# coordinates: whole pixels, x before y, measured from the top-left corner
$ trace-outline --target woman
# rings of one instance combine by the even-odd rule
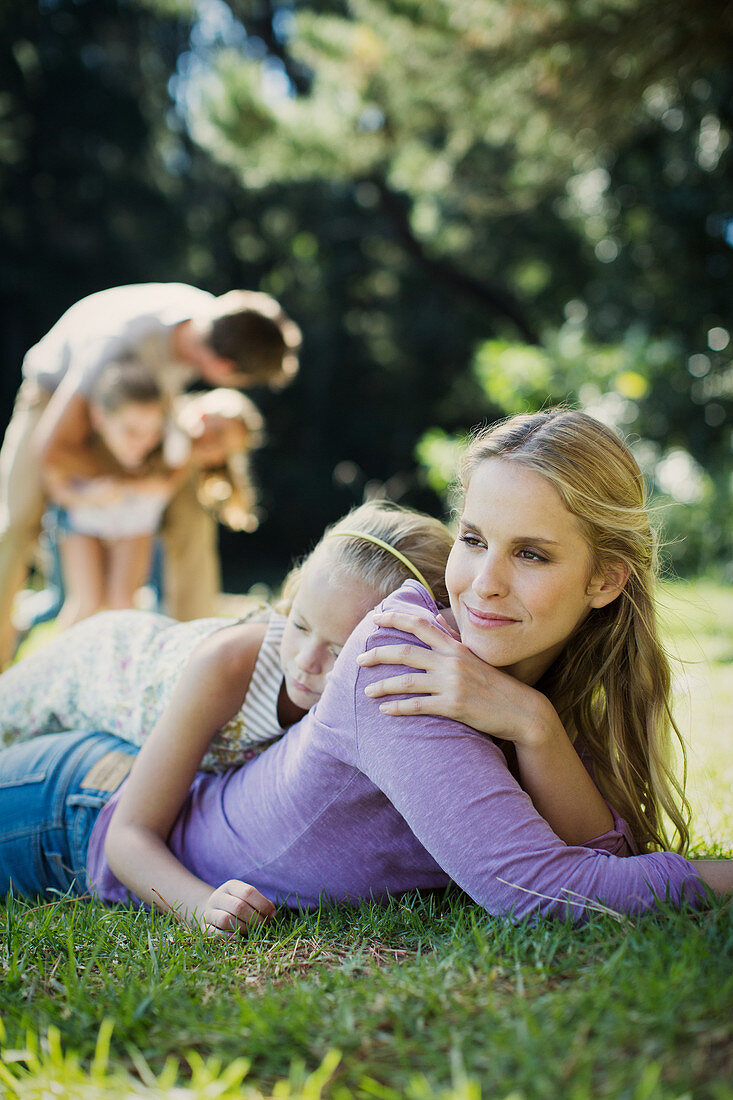
[[[606,714],[604,704],[648,690],[650,670],[661,658],[620,599],[632,574],[649,578],[652,541],[637,467],[625,446],[591,417],[561,410],[513,420],[468,464],[462,527],[445,576],[457,628],[472,658],[483,733],[444,716],[434,674],[422,672],[431,694],[381,705],[380,656],[357,658],[387,644],[387,660],[415,660],[410,636],[367,615],[345,646],[319,704],[277,744],[257,759],[222,776],[196,775],[196,753],[176,754],[176,730],[190,719],[191,676],[183,676],[166,723],[143,747],[129,782],[119,785],[126,770],[125,747],[107,736],[57,735],[18,747],[39,756],[9,759],[15,748],[0,755],[1,811],[22,812],[11,800],[20,783],[49,783],[58,770],[55,850],[45,843],[45,869],[52,854],[77,872],[86,868],[89,886],[107,903],[135,896],[225,933],[271,915],[274,903],[311,906],[321,898],[353,902],[415,888],[442,887],[452,878],[490,912],[516,918],[543,913],[579,918],[598,903],[630,913],[650,909],[659,898],[696,903],[709,887],[722,893],[733,888],[732,861],[688,861],[676,853],[651,851],[629,859],[616,858],[622,828],[590,782],[558,718],[557,704],[576,726],[590,713],[592,759],[629,795],[628,775],[639,765],[650,802],[635,808],[637,819],[649,822],[640,843],[659,833],[657,806],[673,796],[660,774],[657,720],[638,761],[625,759],[624,722],[635,723],[634,713]],[[565,845],[535,810],[494,738],[514,742],[550,767],[577,817],[578,838],[590,846]],[[380,606],[390,616],[418,615],[454,644],[428,591],[410,580]],[[215,725],[221,668],[207,668],[205,646],[195,667],[198,695],[202,676],[210,682],[209,721]],[[602,512],[614,518],[607,530],[636,529],[623,555],[589,518]],[[14,820],[15,847],[39,836],[39,821]],[[556,705],[533,685],[550,676]],[[608,692],[609,676],[624,678],[629,691]],[[593,643],[591,671],[575,660]],[[86,886],[67,872],[51,884]],[[606,760],[595,735],[609,729]],[[169,781],[163,798],[156,778],[165,768]],[[626,603],[633,609],[635,585]]]

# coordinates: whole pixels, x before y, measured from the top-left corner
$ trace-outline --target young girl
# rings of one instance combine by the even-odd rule
[[[229,684],[233,690],[219,729],[202,766],[220,771],[254,755],[254,747],[278,736],[318,700],[339,650],[355,626],[370,609],[411,575],[423,579],[441,600],[444,596],[444,570],[452,539],[446,528],[437,520],[383,501],[360,505],[327,532],[309,556],[287,576],[277,608],[262,610],[242,621],[213,618],[180,623],[160,615],[142,611],[112,611],[89,618],[0,675],[0,724],[4,745],[60,730],[85,727],[110,732],[140,746],[167,706],[190,657],[206,638],[206,660],[222,672],[218,692],[220,704]],[[206,706],[206,694],[192,704]]]
[[[255,506],[256,498],[249,467],[249,453],[261,445],[264,437],[264,420],[253,402],[237,390],[219,388],[202,393],[184,396],[176,403],[175,420],[182,432],[183,453],[187,455],[196,473],[196,491],[200,503],[215,515],[217,520],[233,530],[250,532],[256,530],[258,523]]]
[[[115,737],[77,732],[39,739],[0,752],[0,817],[13,821],[13,829],[0,839],[0,889],[12,881],[20,894],[55,889],[92,892],[109,904],[131,898],[174,910],[184,919],[226,934],[272,915],[276,902],[294,907],[382,898],[412,889],[444,887],[452,879],[491,914],[518,919],[549,914],[578,921],[599,905],[635,914],[662,903],[700,905],[707,887],[722,894],[733,890],[733,860],[689,861],[667,850],[617,859],[619,832],[603,799],[581,786],[584,772],[553,703],[538,687],[548,685],[564,712],[588,736],[593,755],[631,801],[628,774],[644,767],[657,783],[659,712],[668,699],[649,679],[663,661],[654,636],[652,604],[636,606],[651,583],[652,542],[639,469],[623,443],[594,419],[576,412],[549,412],[518,419],[479,439],[466,468],[461,530],[447,569],[447,585],[461,647],[459,658],[434,596],[418,580],[408,580],[380,606],[398,628],[366,616],[342,650],[321,698],[300,723],[258,758],[221,776],[194,772],[226,709],[219,694],[236,680],[200,648],[125,783],[109,771],[131,749]],[[538,770],[590,841],[565,843],[535,809],[497,743],[506,740],[538,758]],[[480,730],[439,714],[455,694]],[[381,662],[415,663],[385,689]],[[416,630],[431,631],[430,645],[413,660]],[[463,692],[452,691],[452,670],[467,663]],[[386,690],[414,695],[379,703]],[[409,634],[401,629],[417,616],[425,622]],[[639,821],[650,817],[645,805],[634,808]]]
[[[154,532],[158,529],[163,510],[185,475],[182,470],[168,467],[161,452],[167,410],[160,388],[150,372],[140,364],[111,364],[104,369],[89,396],[89,413],[93,434],[88,443],[79,449],[67,466],[51,465],[44,468],[45,487],[50,498],[56,505],[56,522],[66,598],[57,619],[63,629],[105,607],[119,608],[132,607],[135,592],[145,582],[150,564]]]

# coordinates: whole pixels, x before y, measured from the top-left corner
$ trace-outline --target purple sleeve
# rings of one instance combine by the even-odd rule
[[[617,857],[627,857],[638,854],[638,848],[627,822],[619,815],[611,804],[607,802],[606,803],[613,817],[613,827],[606,832],[588,841],[584,842],[583,847],[604,851]]]
[[[383,668],[361,668],[354,684],[354,706],[359,768],[384,792],[430,854],[460,887],[492,914],[523,918],[534,913],[581,919],[585,911],[603,906],[623,913],[638,913],[654,907],[656,900],[668,898],[677,905],[683,898],[693,904],[704,895],[704,888],[692,865],[674,853],[657,853],[620,859],[599,841],[595,847],[567,847],[536,812],[530,799],[510,774],[500,748],[474,730],[447,719],[431,716],[388,717],[379,711],[378,702],[363,695],[366,684],[383,677]],[[416,640],[394,631],[378,628],[369,635],[367,647]]]

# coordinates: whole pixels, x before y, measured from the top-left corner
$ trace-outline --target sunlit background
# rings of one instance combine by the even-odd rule
[[[239,592],[278,575],[334,518],[365,495],[382,493],[437,513],[445,509],[457,439],[475,423],[561,399],[577,402],[630,436],[659,503],[668,538],[667,561],[679,574],[731,570],[731,466],[733,189],[731,167],[732,18],[725,4],[679,0],[515,0],[364,0],[279,3],[274,0],[19,0],[3,10],[0,77],[1,409],[6,422],[25,352],[71,303],[89,292],[128,282],[183,280],[219,294],[232,287],[260,288],[276,295],[305,331],[301,375],[289,391],[255,394],[269,421],[268,442],[255,461],[264,518],[256,535],[221,534],[228,589]]]

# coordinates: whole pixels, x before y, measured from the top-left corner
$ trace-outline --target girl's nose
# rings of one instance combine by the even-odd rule
[[[298,652],[297,661],[298,666],[305,672],[312,674],[320,674],[324,669],[325,653],[322,646],[317,643],[308,643]]]

